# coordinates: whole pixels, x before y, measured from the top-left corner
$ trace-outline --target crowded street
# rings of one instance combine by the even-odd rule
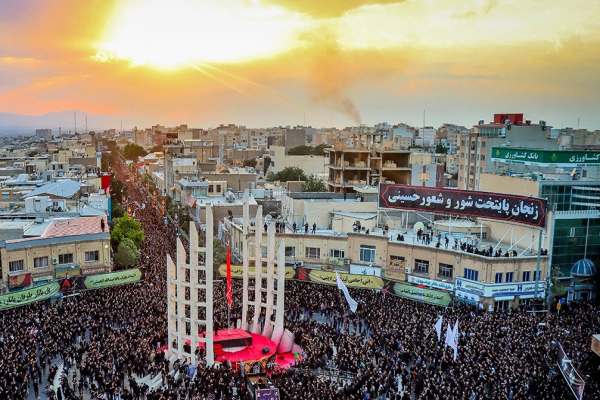
[[[558,312],[532,312],[525,310],[492,313],[455,302],[446,308],[419,303],[397,297],[386,290],[350,289],[359,306],[356,313],[351,313],[337,287],[290,280],[286,285],[286,325],[304,351],[302,361],[292,369],[270,376],[283,399],[507,399],[571,399],[572,395],[556,364],[556,344],[560,343],[586,381],[584,399],[600,399],[600,372],[598,359],[590,350],[590,336],[600,330],[600,307],[588,303],[572,304]],[[127,196],[122,206],[143,225],[144,233],[139,268],[144,272],[142,281],[135,284],[81,292],[58,300],[44,301],[0,312],[0,399],[152,399],[249,399],[243,377],[225,365],[209,368],[199,365],[196,376],[174,375],[163,352],[167,339],[166,288],[166,255],[174,257],[177,228],[170,222],[165,223],[160,199],[142,183],[142,179],[117,161],[112,167],[115,177],[127,185]],[[453,324],[457,321],[460,328],[459,353],[455,362],[452,353],[436,335],[434,325],[440,316]],[[215,283],[215,329],[225,326],[227,313],[224,282]],[[162,386],[152,389],[136,383],[136,379],[148,375],[162,377]],[[234,320],[241,317],[241,304],[235,303],[231,314]],[[61,391],[50,390],[58,372]],[[242,287],[236,280],[233,291],[238,294]]]

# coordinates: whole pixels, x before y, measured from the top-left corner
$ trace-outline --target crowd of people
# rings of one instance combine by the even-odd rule
[[[302,361],[291,370],[270,376],[283,399],[545,399],[568,399],[572,396],[556,365],[556,344],[560,342],[586,381],[584,399],[600,398],[600,374],[598,358],[590,350],[590,336],[600,331],[600,308],[590,304],[571,305],[559,313],[531,313],[523,311],[490,313],[459,304],[444,309],[399,298],[386,291],[350,290],[359,304],[357,312],[352,314],[336,287],[289,281],[286,285],[286,325],[304,351]],[[248,399],[244,377],[226,365],[210,368],[200,364],[194,377],[184,373],[174,374],[162,350],[167,340],[166,302],[166,254],[174,256],[176,228],[163,220],[158,200],[136,176],[115,159],[113,169],[117,177],[128,185],[125,207],[143,224],[145,235],[141,251],[140,267],[145,278],[137,284],[90,291],[56,301],[40,302],[0,313],[0,399],[50,398],[123,400],[138,399]],[[433,327],[440,314],[446,323],[460,322],[459,357],[454,361],[451,352],[438,339]],[[225,327],[227,315],[224,283],[215,284],[215,327]],[[153,391],[137,383],[135,377],[161,376],[163,385]],[[49,390],[60,364],[63,372],[60,391]],[[234,319],[241,316],[240,303],[235,301],[232,313]],[[234,293],[239,299],[240,283],[235,282]]]

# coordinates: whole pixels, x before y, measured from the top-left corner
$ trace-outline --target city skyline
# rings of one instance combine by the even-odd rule
[[[600,58],[600,22],[593,17],[600,11],[600,4],[575,0],[568,15],[554,2],[498,0],[464,1],[362,1],[306,2],[278,1],[168,2],[120,2],[90,1],[83,4],[69,0],[55,2],[3,0],[4,8],[0,21],[0,112],[33,115],[74,110],[124,121],[124,127],[186,123],[191,126],[209,127],[228,122],[254,127],[303,124],[321,127],[398,122],[421,126],[426,109],[425,124],[436,126],[448,122],[471,126],[481,119],[489,120],[494,112],[523,112],[531,121],[545,120],[554,127],[600,128],[597,63]]]

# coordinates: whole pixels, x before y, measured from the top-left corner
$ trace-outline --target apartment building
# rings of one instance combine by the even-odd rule
[[[107,222],[105,217],[94,216],[92,217],[66,218],[58,218],[45,220],[35,219],[14,220],[0,222],[0,234],[2,238],[0,245],[2,287],[7,288],[17,288],[23,285],[62,278],[68,276],[88,275],[110,271],[112,267],[110,251],[110,235]]]
[[[328,182],[329,192],[353,193],[356,186],[375,185],[381,182],[407,184],[411,181],[410,150],[397,150],[383,143],[383,136],[379,133],[366,133],[360,132],[352,135],[350,143],[338,142],[334,144],[332,148],[326,150],[329,158],[328,173]]]

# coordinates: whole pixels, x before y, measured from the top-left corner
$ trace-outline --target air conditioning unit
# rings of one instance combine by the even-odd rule
[[[57,257],[53,257],[52,260],[52,265],[54,265],[58,264],[58,259]]]

